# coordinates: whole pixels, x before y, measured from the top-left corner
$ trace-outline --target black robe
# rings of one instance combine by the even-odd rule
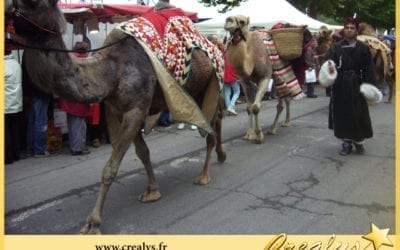
[[[332,87],[332,91],[329,108],[329,128],[334,130],[334,134],[338,139],[349,140],[360,142],[367,138],[371,138],[373,134],[369,112],[368,105],[364,97],[360,91],[360,87],[361,83],[367,83],[374,84],[373,69],[373,64],[369,48],[364,44],[357,41],[355,46],[350,46],[344,39],[334,45],[328,52],[323,61],[330,59],[335,62],[338,75]]]

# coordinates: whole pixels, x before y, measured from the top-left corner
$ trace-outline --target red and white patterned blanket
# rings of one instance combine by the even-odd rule
[[[154,13],[153,9],[139,17],[120,24],[117,28],[128,34],[133,36],[141,40],[151,49],[180,85],[185,85],[190,73],[192,53],[194,49],[200,49],[206,53],[210,59],[217,73],[217,78],[219,79],[221,88],[223,85],[223,56],[219,49],[211,43],[203,36],[200,33],[189,18],[183,15],[183,10],[176,8],[159,11]]]

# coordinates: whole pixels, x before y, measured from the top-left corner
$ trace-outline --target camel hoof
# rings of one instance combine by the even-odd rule
[[[276,134],[276,130],[274,129],[269,129],[267,132],[267,134],[271,135],[275,135]]]
[[[254,141],[259,144],[261,144],[264,140],[264,136],[262,132],[260,133],[259,133],[257,137],[256,137]]]
[[[93,228],[89,230],[83,229],[80,231],[80,234],[91,235],[101,235],[101,232],[99,228],[95,229]]]
[[[101,234],[100,227],[101,222],[100,219],[96,219],[92,216],[90,216],[86,221],[85,225],[84,225],[80,231],[80,234],[91,234],[89,235]]]
[[[289,122],[284,122],[284,124],[283,122],[281,126],[284,127],[290,127],[291,125],[291,123]]]
[[[246,134],[243,138],[243,140],[245,140],[252,141],[256,139],[257,137],[254,130],[250,129],[249,129]]]
[[[249,135],[247,134],[241,138],[244,140],[250,140],[249,137]]]
[[[211,178],[209,175],[200,174],[200,175],[196,177],[196,179],[194,183],[198,185],[207,185],[209,182],[210,184]]]
[[[217,158],[218,162],[222,163],[225,162],[225,161],[227,157],[227,156],[226,152],[222,151],[223,152],[219,152],[217,155]]]
[[[161,197],[161,193],[157,190],[153,191],[147,191],[139,195],[138,198],[139,201],[144,203],[153,202],[159,200]]]
[[[391,104],[393,102],[389,101],[386,101],[383,103],[387,104]]]

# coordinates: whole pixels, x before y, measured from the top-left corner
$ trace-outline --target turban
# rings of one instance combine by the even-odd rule
[[[349,23],[353,24],[357,27],[355,28],[358,29],[359,25],[360,22],[358,18],[348,17],[344,19],[344,25],[345,25]]]

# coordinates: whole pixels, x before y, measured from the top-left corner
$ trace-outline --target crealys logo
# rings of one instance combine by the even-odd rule
[[[303,242],[297,245],[293,243],[291,243],[286,234],[282,233],[274,237],[266,246],[263,250],[292,250],[296,249],[300,250],[332,250],[349,249],[353,250],[366,249],[377,250],[381,248],[381,246],[386,246],[392,249],[394,246],[388,237],[389,228],[385,229],[380,229],[372,223],[371,224],[370,233],[362,236],[363,240],[361,242],[357,241],[351,244],[337,240],[335,235],[333,235],[325,242],[320,241],[314,242]]]

